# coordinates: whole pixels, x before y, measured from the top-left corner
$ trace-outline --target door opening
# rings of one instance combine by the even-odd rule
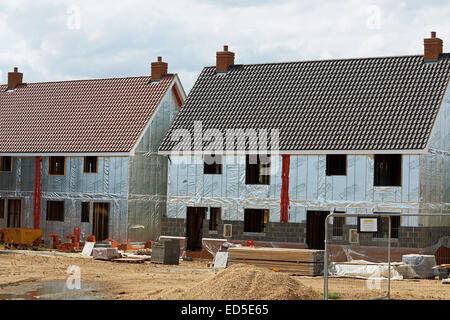
[[[307,211],[307,244],[309,249],[317,249],[322,250],[324,249],[325,231],[325,220],[329,213],[328,211]]]
[[[186,233],[187,239],[187,250],[194,251],[198,251],[202,249],[202,232],[203,222],[206,216],[207,207],[188,207],[187,210],[186,229],[187,235]]]
[[[21,228],[22,216],[22,202],[21,200],[13,199],[9,199],[8,202],[8,212],[7,227],[10,228]]]
[[[102,241],[108,238],[109,211],[109,203],[94,203],[93,226],[93,234],[95,237],[96,241]]]

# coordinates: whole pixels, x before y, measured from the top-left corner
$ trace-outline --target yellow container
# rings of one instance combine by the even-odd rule
[[[35,240],[42,236],[43,231],[40,229],[15,228],[14,228],[6,228],[4,231],[4,243],[8,244],[25,245],[32,245]]]

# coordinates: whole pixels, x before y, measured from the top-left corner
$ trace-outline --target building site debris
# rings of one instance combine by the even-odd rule
[[[137,255],[151,256],[152,250],[147,248],[145,249],[138,249],[137,251]]]
[[[124,244],[119,244],[118,247],[119,250],[124,251],[128,251],[132,249],[130,244],[126,243],[122,243]]]
[[[229,260],[229,253],[227,252],[217,252],[215,257],[214,264],[214,268],[225,268],[228,266]]]
[[[180,246],[180,242],[175,239],[165,239],[159,241],[161,242],[156,242],[152,244],[151,262],[160,264],[179,265]]]
[[[123,256],[119,253],[117,248],[98,248],[94,247],[92,251],[92,255],[94,259],[99,260],[111,260],[116,258],[120,258]]]
[[[415,255],[408,255],[414,257],[405,257],[404,262],[391,262],[390,271],[390,276],[392,280],[415,279],[434,279],[437,273],[438,266],[434,266],[434,262],[433,256]],[[362,260],[355,260],[347,262],[331,262],[329,266],[329,276],[346,277],[366,279],[373,278],[388,278],[389,274],[389,265],[387,262],[379,263]],[[446,278],[445,274],[440,275],[440,279]]]
[[[57,251],[62,252],[77,252],[77,250],[74,244],[75,243],[69,242],[65,242],[67,243],[64,243],[57,245]]]
[[[94,248],[95,242],[85,242],[82,252],[82,255],[85,256],[91,256]]]
[[[436,276],[437,272],[433,267],[436,266],[436,260],[434,255],[407,254],[402,256],[402,262],[410,267],[415,274],[414,278],[432,279]]]
[[[117,258],[111,259],[112,262],[127,263],[143,263],[147,260],[145,258],[129,257],[124,257],[122,258]]]
[[[94,248],[112,248],[112,243],[109,241],[98,241],[100,242],[96,242]]]
[[[73,240],[77,248],[78,249],[79,249],[79,245],[81,237],[81,231],[79,227],[74,227],[74,232],[73,234],[74,238]]]
[[[129,245],[130,249],[131,250],[144,249],[146,248],[146,244],[143,242],[130,242],[126,245]]]
[[[295,249],[281,248],[262,248],[240,247],[231,247],[227,250],[230,254],[230,264],[243,263],[263,267],[270,269],[277,268],[278,271],[292,274],[301,275],[315,276],[323,274],[323,266],[324,250]]]
[[[118,244],[117,241],[116,241],[112,239],[108,238],[109,239],[105,239],[104,242],[109,242],[111,243],[111,247],[114,248],[118,248]]]
[[[47,236],[50,238],[52,238],[52,247],[53,249],[57,249],[57,248],[60,243],[59,239],[59,235],[55,234],[51,234]]]
[[[435,266],[432,268],[437,271],[439,278],[439,280],[445,279],[449,277],[450,277],[450,264],[443,264]]]
[[[73,247],[79,249],[79,241],[77,240],[77,236],[73,234],[70,234],[65,237],[70,240],[73,245]]]
[[[16,247],[23,248],[28,248],[32,247],[35,242],[35,240],[39,239],[42,235],[43,231],[40,229],[15,228],[5,228],[3,236],[5,244]]]
[[[361,260],[356,260],[349,262],[331,262],[329,265],[328,274],[331,276],[348,278],[373,279],[377,279],[388,278],[388,273],[389,267],[388,263],[378,263]],[[413,278],[413,271],[411,274],[410,268],[406,265],[400,262],[391,263],[390,274],[390,278],[393,280],[401,280],[405,278]]]

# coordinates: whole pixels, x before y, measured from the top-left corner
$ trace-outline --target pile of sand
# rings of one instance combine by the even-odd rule
[[[298,281],[287,274],[273,271],[272,270],[245,264],[235,264],[209,278],[186,290],[180,290],[169,292],[160,298],[167,299],[210,300],[312,300],[321,299],[321,296],[310,288],[305,286]]]

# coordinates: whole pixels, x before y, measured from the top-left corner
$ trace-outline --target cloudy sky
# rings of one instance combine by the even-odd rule
[[[192,0],[188,1],[174,0],[159,1],[129,0],[66,1],[56,0],[0,0],[0,28],[2,35],[0,46],[0,74],[2,83],[6,83],[7,73],[17,66],[24,72],[24,82],[35,82],[76,79],[133,76],[150,74],[150,62],[161,56],[169,65],[169,72],[179,74],[187,93],[204,66],[215,65],[215,53],[226,44],[236,55],[235,63],[255,63],[377,56],[423,54],[423,38],[428,37],[431,31],[437,31],[438,37],[444,40],[444,52],[450,45],[450,2],[442,0],[421,1],[343,0],[339,1],[285,0]]]

